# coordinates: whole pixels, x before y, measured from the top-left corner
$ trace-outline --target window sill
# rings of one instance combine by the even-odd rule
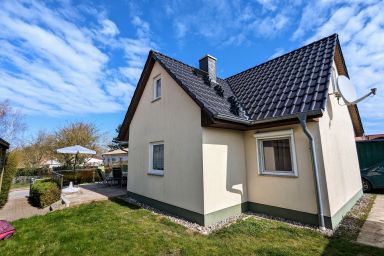
[[[164,170],[148,170],[147,173],[147,175],[160,176],[164,176]]]
[[[285,177],[292,178],[296,178],[299,176],[295,173],[287,173],[271,172],[260,172],[259,175],[262,176],[270,176]]]
[[[158,97],[154,99],[150,102],[153,103],[160,100],[161,98],[162,97]]]

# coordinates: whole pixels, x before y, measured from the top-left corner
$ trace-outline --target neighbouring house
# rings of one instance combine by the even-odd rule
[[[127,189],[130,196],[161,209],[203,225],[208,225],[247,210],[262,213],[333,229],[362,195],[362,188],[354,136],[360,136],[364,133],[357,106],[346,106],[334,96],[336,79],[340,75],[349,76],[338,38],[335,34],[224,79],[216,76],[216,59],[208,55],[199,60],[199,68],[195,68],[158,52],[150,51],[139,81],[118,136],[118,141],[129,141],[129,168]]]
[[[93,157],[89,158],[86,158],[84,161],[83,167],[84,166],[101,166],[103,163],[103,159],[101,159],[97,157]]]
[[[369,135],[364,135],[360,137],[356,137],[356,141],[360,141],[379,140],[379,139],[384,140],[384,134],[373,134]]]
[[[43,161],[43,164],[42,162],[41,166],[45,166],[52,170],[52,169],[56,167],[60,167],[61,165],[61,163],[54,159],[48,159],[50,160]]]
[[[120,166],[127,167],[128,165],[128,148],[122,148],[120,149],[116,149],[102,154],[102,155],[104,166],[111,168],[115,166]]]
[[[0,139],[0,170],[2,170],[5,164],[5,159],[6,153],[9,148],[10,144],[6,141],[1,138]]]
[[[6,141],[1,138],[0,139],[0,192],[1,190],[3,177],[5,164],[7,150],[9,149],[10,144]]]

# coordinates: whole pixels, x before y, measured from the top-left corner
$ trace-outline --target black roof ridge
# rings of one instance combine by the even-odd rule
[[[205,71],[197,67],[195,67],[184,62],[169,56],[165,54],[155,50],[151,49],[150,52],[152,52],[156,54],[159,54],[168,58],[179,63],[180,63],[193,69],[196,69],[208,75],[208,72]],[[219,79],[225,81],[225,79],[218,76],[216,77]]]
[[[338,38],[338,34],[336,33],[334,33],[326,37],[324,37],[320,39],[305,45],[299,48],[293,50],[284,54],[257,65],[247,69],[235,74],[228,77],[223,80],[226,80],[241,74],[253,69],[255,69],[266,64],[270,62],[275,61],[297,51],[299,51],[314,44],[329,38],[335,36]]]

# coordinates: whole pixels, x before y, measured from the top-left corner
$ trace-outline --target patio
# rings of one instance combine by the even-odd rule
[[[107,185],[92,183],[94,184],[84,184],[80,185],[80,191],[76,193],[66,195],[62,193],[62,202],[55,203],[51,206],[42,209],[34,207],[28,202],[29,189],[21,189],[10,191],[8,201],[4,208],[0,210],[0,218],[9,221],[14,221],[19,219],[26,218],[36,215],[44,215],[52,211],[58,210],[67,207],[89,203],[95,201],[103,201],[114,197],[121,196],[126,194],[126,189],[119,186],[105,186]]]
[[[84,184],[80,185],[80,191],[76,193],[70,194],[62,194],[62,198],[67,206],[72,206],[91,202],[96,201],[102,201],[107,200],[110,198],[121,196],[126,194],[126,188],[119,186],[108,186],[101,184],[96,184]]]

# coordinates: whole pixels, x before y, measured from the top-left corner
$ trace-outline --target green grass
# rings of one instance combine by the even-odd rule
[[[30,187],[30,183],[14,183],[16,184],[11,184],[11,189],[19,189],[24,188],[26,189]]]
[[[198,234],[174,223],[162,216],[153,214],[148,211],[115,200],[90,204],[51,213],[44,216],[38,216],[13,222],[18,232],[9,240],[0,242],[0,255],[134,255],[384,255],[382,250],[356,244],[347,237],[339,236],[328,238],[313,230],[294,227],[282,222],[256,219],[252,217],[234,224],[229,227],[207,236]]]

